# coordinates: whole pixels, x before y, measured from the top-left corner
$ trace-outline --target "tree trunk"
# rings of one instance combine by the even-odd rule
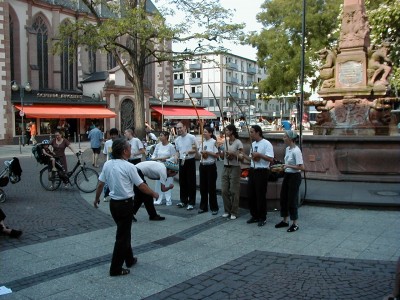
[[[143,80],[137,77],[140,77],[135,75],[134,80],[135,82],[133,83],[134,89],[134,115],[135,133],[138,138],[142,140],[145,138],[145,118],[144,120],[145,112],[145,105]]]

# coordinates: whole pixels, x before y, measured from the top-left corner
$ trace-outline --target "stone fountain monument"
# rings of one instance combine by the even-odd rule
[[[391,70],[391,63],[388,57],[389,46],[386,42],[381,45],[371,45],[364,0],[344,0],[341,33],[337,49],[323,49],[318,52],[324,63],[320,67],[320,75],[323,82],[318,93],[323,100],[317,101],[305,101],[305,105],[314,106],[319,112],[313,135],[303,135],[303,155],[308,178],[322,180],[377,182],[400,183],[400,137],[398,133],[390,135],[390,127],[391,117],[390,112],[395,98],[388,97],[389,83],[389,77]],[[268,134],[267,138],[274,144],[275,154],[278,159],[283,158],[283,151],[282,137],[276,134]]]
[[[391,71],[391,62],[388,56],[390,44],[384,42],[380,45],[371,45],[369,37],[369,27],[365,10],[364,0],[345,0],[344,4],[340,37],[337,49],[332,50],[323,49],[318,52],[324,63],[320,68],[320,77],[323,81],[321,88],[318,92],[323,101],[306,101],[304,105],[314,105],[320,113],[314,131],[314,135],[354,135],[358,136],[389,135],[390,113],[395,98],[387,96],[389,85],[388,77]]]

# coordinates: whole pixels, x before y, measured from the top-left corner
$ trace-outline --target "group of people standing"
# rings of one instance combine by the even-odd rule
[[[271,164],[274,160],[274,152],[272,144],[263,137],[261,127],[254,124],[250,130],[250,138],[253,140],[249,154],[245,153],[236,128],[232,123],[224,128],[224,137],[215,138],[214,129],[208,126],[204,127],[201,145],[194,135],[190,134],[185,124],[179,122],[176,126],[177,136],[175,145],[169,144],[169,132],[160,132],[159,141],[149,161],[140,161],[145,151],[143,144],[134,134],[134,129],[125,130],[123,139],[115,138],[119,135],[114,133],[112,140],[107,142],[103,152],[110,158],[104,165],[99,180],[94,206],[98,207],[102,191],[107,184],[109,191],[110,211],[117,225],[116,240],[109,275],[114,276],[130,274],[129,268],[138,261],[132,254],[131,242],[131,224],[136,221],[135,215],[143,203],[148,213],[150,221],[161,221],[166,219],[157,214],[154,205],[162,205],[165,196],[166,205],[172,205],[171,190],[174,186],[172,178],[179,172],[180,200],[176,207],[192,210],[196,207],[196,155],[200,156],[199,174],[201,198],[198,211],[199,215],[210,210],[212,215],[217,215],[219,211],[216,192],[217,170],[216,161],[223,158],[224,164],[221,180],[224,211],[222,217],[234,220],[239,217],[239,210],[241,163],[247,160],[250,164],[248,183],[248,196],[251,217],[246,223],[256,223],[260,226],[265,226],[267,217],[266,200],[267,184]],[[284,176],[281,194],[281,222],[275,225],[276,228],[288,227],[288,232],[298,231],[297,197],[301,180],[301,172],[304,168],[301,151],[296,145],[297,134],[290,130],[285,132],[283,139],[287,146],[285,153]],[[154,191],[147,185],[145,177],[156,180]],[[288,218],[292,219],[292,225],[289,227]],[[124,262],[127,269],[123,268]]]

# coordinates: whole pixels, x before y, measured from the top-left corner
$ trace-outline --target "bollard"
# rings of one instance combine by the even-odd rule
[[[20,154],[22,154],[22,150],[21,141],[21,137],[18,137],[19,148],[20,150]]]

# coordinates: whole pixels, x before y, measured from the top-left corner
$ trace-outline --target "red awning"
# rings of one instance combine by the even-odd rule
[[[165,119],[196,119],[197,117],[196,111],[194,107],[185,107],[167,106],[161,107],[163,106],[152,106],[151,108],[161,114],[163,114]],[[217,119],[216,115],[209,111],[203,108],[197,108],[197,111],[201,119]]]
[[[24,106],[23,109],[24,112],[27,117],[36,118],[99,118],[115,118],[116,114],[110,110],[102,106],[94,106],[62,105],[33,105],[31,106]],[[20,105],[14,105],[18,110],[22,110]]]

